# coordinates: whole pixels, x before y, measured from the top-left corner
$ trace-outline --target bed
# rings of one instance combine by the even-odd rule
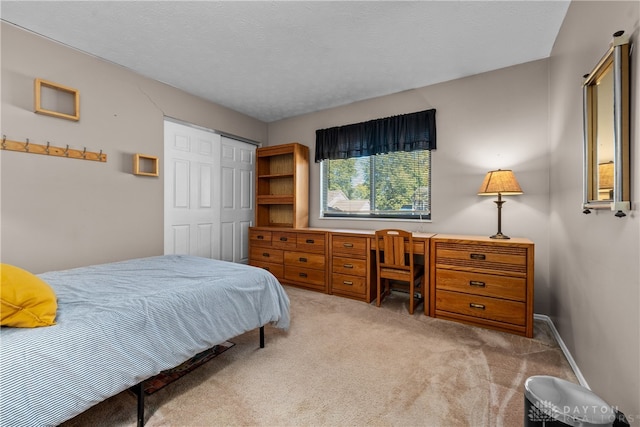
[[[289,325],[289,299],[283,288],[271,273],[251,266],[190,256],[170,255],[138,259],[52,272],[36,275],[51,286],[57,298],[56,324],[48,327],[24,328],[2,327],[0,350],[0,419],[2,425],[39,426],[58,425],[100,402],[129,388],[141,387],[143,381],[165,370],[179,365],[198,353],[248,331],[260,328],[263,341],[264,325],[270,324],[278,328],[287,329]],[[143,398],[139,393],[139,406],[144,407]]]

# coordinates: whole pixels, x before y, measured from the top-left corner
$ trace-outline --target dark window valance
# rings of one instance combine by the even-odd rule
[[[436,148],[436,139],[435,108],[419,112],[372,120],[360,123],[324,129],[316,130],[315,163],[327,159],[342,159],[401,151],[431,150]]]

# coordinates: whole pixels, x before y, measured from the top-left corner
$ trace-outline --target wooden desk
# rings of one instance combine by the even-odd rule
[[[429,255],[429,239],[435,235],[435,233],[413,232],[412,234],[414,241],[414,254],[421,255]],[[333,234],[343,234],[361,236],[369,237],[371,248],[371,250],[375,250],[375,230],[361,230],[339,229],[326,230]]]
[[[463,322],[531,337],[533,332],[534,243],[526,239],[497,240],[481,236],[467,236],[414,232],[414,253],[425,266],[423,279],[424,313],[434,317]],[[375,230],[266,227],[251,227],[250,232],[250,253],[249,264],[270,270],[282,283],[371,303],[376,297]]]

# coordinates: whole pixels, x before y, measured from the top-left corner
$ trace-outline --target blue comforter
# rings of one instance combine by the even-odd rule
[[[170,255],[132,260],[40,274],[41,278],[51,285],[58,298],[57,325],[31,329],[2,327],[0,333],[0,421],[2,425],[37,426],[57,425],[96,404],[162,371],[176,366],[198,353],[235,336],[269,323],[285,330],[289,325],[289,299],[281,285],[274,276],[264,270],[250,266],[189,256]]]

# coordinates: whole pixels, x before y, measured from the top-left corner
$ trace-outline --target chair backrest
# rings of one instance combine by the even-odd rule
[[[409,270],[413,268],[413,242],[412,233],[407,231],[395,229],[385,229],[383,230],[377,230],[375,234],[376,250],[376,260],[379,267],[403,269]]]

